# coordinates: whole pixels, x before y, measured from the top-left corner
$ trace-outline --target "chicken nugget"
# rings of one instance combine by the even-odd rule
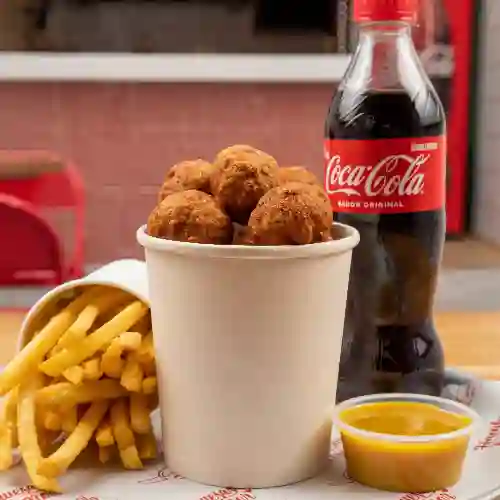
[[[290,182],[298,182],[306,184],[317,185],[321,185],[319,179],[310,171],[304,167],[300,166],[292,166],[288,167],[281,167],[277,174],[278,184],[283,185]]]
[[[243,154],[243,155],[248,154],[263,153],[260,150],[250,145],[244,144],[236,144],[223,149],[218,152],[213,162],[214,166],[220,167],[223,162],[230,159],[235,156]]]
[[[147,231],[150,236],[179,241],[206,244],[224,244],[231,243],[233,228],[231,221],[227,215],[220,207],[212,196],[203,192],[195,190],[187,190],[169,195],[152,211],[148,218]]]
[[[210,194],[210,176],[214,173],[215,169],[214,165],[202,159],[195,159],[181,162],[171,167],[167,174],[158,196],[159,203],[167,196],[172,193],[194,189]]]
[[[260,198],[268,191],[277,185],[277,173],[279,169],[277,162],[273,157],[259,150],[252,151],[250,150],[236,149],[217,156],[214,163],[216,170],[211,179],[211,191],[217,201],[235,223],[246,224],[251,212],[256,206]]]
[[[331,232],[333,221],[333,213],[328,199],[325,192],[319,186],[300,183],[295,182],[276,187],[266,193],[259,202],[250,217],[248,224],[252,243],[259,245],[297,245],[328,241],[332,239]]]

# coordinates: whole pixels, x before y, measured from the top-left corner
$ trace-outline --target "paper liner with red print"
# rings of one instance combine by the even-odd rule
[[[467,461],[463,477],[459,484],[450,489],[426,494],[403,493],[398,494],[375,491],[354,483],[346,474],[342,447],[337,435],[332,438],[331,465],[320,477],[285,487],[261,490],[215,487],[194,483],[170,471],[159,461],[140,471],[124,471],[118,467],[108,468],[82,466],[82,468],[69,471],[61,480],[65,493],[53,497],[61,500],[142,500],[162,500],[166,498],[181,500],[329,500],[336,497],[345,500],[492,500],[500,495],[500,390],[500,383],[475,381],[464,375],[454,372],[448,372],[446,389],[444,395],[471,405],[482,416],[483,420],[474,439],[472,450]],[[40,500],[52,497],[38,491],[29,485],[24,467],[18,465],[8,472],[0,474],[0,500]],[[246,450],[234,449],[234,461]],[[154,425],[159,429],[159,417]]]

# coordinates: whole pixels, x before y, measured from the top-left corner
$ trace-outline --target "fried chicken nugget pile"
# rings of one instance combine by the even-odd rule
[[[151,236],[178,241],[207,244],[268,245],[300,245],[327,241],[332,239],[333,216],[330,202],[318,179],[312,172],[301,166],[279,167],[277,161],[267,153],[247,144],[237,144],[219,151],[212,163],[200,159],[181,162],[173,166],[167,174],[158,196],[158,206],[150,213],[146,230]]]
[[[333,215],[328,199],[322,189],[315,185],[304,184],[299,182],[291,182],[268,191],[261,199],[251,214],[248,225],[248,230],[242,239],[257,245],[301,245],[322,242],[331,240],[331,230],[333,222]]]

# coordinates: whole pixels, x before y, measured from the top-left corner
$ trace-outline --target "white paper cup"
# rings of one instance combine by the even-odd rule
[[[112,262],[79,279],[69,281],[52,289],[36,302],[27,314],[22,324],[18,340],[18,350],[22,349],[31,339],[35,331],[48,321],[50,317],[58,308],[58,303],[72,296],[78,288],[93,285],[103,285],[116,288],[129,293],[149,305],[146,265],[145,262],[132,259],[124,259]]]
[[[220,486],[260,488],[290,484],[316,475],[327,463],[330,445],[331,419],[335,398],[349,274],[352,250],[360,240],[356,229],[339,224],[337,228],[345,236],[340,240],[303,246],[228,246],[206,245],[169,241],[149,236],[141,226],[136,236],[145,251],[156,354],[163,428],[163,445],[168,466],[175,472],[195,481]]]

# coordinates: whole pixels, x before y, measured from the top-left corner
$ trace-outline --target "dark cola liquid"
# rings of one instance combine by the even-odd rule
[[[359,246],[354,249],[349,286],[337,401],[341,401],[354,396],[384,392],[408,392],[439,395],[442,389],[444,364],[442,348],[433,323],[432,307],[444,241],[445,227],[445,213],[444,208],[436,211],[394,214],[360,214],[338,213],[335,219],[359,229],[361,240]],[[438,98],[429,90],[413,99],[403,91],[391,91],[352,95],[339,91],[332,101],[326,123],[326,137],[332,139],[346,139],[361,140],[436,136],[445,133],[444,113]]]

